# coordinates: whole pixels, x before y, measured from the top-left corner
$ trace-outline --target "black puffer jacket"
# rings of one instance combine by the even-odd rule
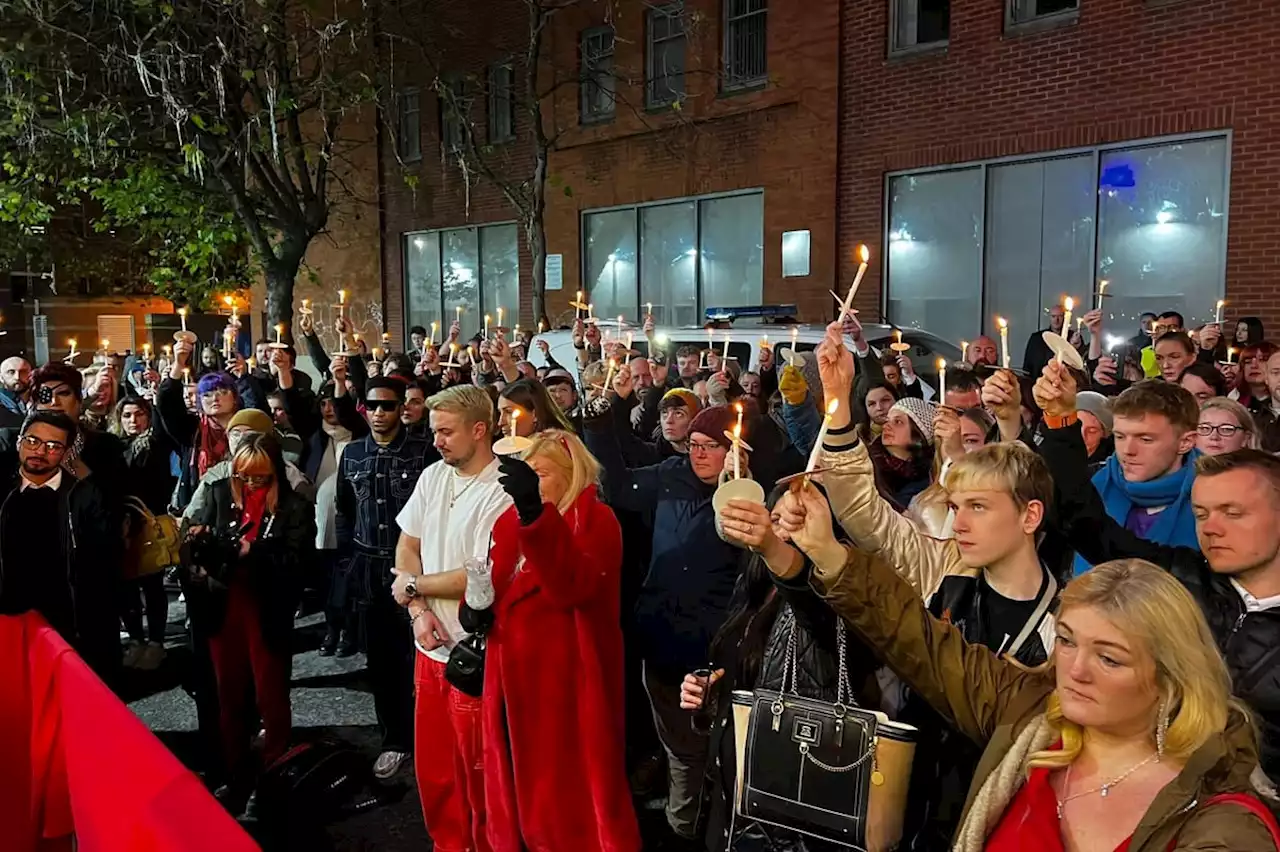
[[[1096,565],[1113,559],[1142,558],[1166,569],[1185,585],[1200,605],[1232,677],[1235,694],[1250,706],[1261,732],[1261,767],[1271,780],[1280,779],[1280,609],[1249,612],[1229,576],[1215,573],[1199,549],[1159,545],[1138,537],[1110,518],[1090,481],[1085,448],[1078,425],[1046,430],[1039,448],[1054,478],[1059,522],[1083,558]]]

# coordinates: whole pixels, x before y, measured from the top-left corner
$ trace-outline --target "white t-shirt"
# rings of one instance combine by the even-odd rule
[[[492,530],[497,520],[513,503],[499,483],[499,469],[496,457],[482,472],[473,477],[462,476],[443,461],[437,461],[423,471],[411,496],[396,519],[401,531],[421,540],[420,554],[424,576],[462,569],[467,558],[488,558]],[[458,620],[458,601],[430,599],[431,611],[450,634],[448,646],[429,651],[419,650],[438,662],[447,662],[451,646],[466,635]]]

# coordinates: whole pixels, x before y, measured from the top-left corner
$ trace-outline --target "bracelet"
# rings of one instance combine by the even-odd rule
[[[1052,429],[1060,429],[1077,424],[1079,420],[1077,412],[1072,412],[1066,415],[1062,416],[1043,415],[1043,421],[1046,427]]]
[[[411,617],[411,624],[415,622],[420,617],[425,614],[426,610],[422,610],[412,616]]]
[[[849,434],[855,430],[856,426],[852,421],[844,427],[828,429],[826,434],[829,436],[836,436]]]

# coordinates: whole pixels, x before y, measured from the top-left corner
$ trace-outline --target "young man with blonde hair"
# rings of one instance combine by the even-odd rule
[[[450,651],[465,634],[458,620],[458,607],[466,587],[465,563],[470,559],[486,560],[494,523],[512,502],[499,483],[498,462],[492,451],[495,407],[487,392],[474,386],[458,385],[431,396],[426,402],[439,460],[424,470],[415,485],[392,479],[392,492],[412,489],[412,494],[396,519],[401,531],[395,554],[393,595],[397,603],[408,608],[416,647],[414,765],[425,822],[437,849],[446,852],[488,852],[480,746],[480,700],[459,692],[443,676]]]

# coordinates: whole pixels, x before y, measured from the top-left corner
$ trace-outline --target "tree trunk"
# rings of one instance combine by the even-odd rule
[[[547,165],[548,153],[545,146],[540,145],[535,153],[535,168],[531,190],[533,203],[525,224],[527,243],[530,251],[532,265],[533,305],[534,323],[545,322],[545,328],[551,329],[552,325],[546,311],[546,259],[545,196],[548,173]]]
[[[268,328],[263,329],[263,336],[274,341],[274,329],[276,325],[284,325],[282,339],[286,342],[292,343],[293,299],[294,284],[301,265],[302,254],[287,251],[264,265],[266,289],[266,309]]]

